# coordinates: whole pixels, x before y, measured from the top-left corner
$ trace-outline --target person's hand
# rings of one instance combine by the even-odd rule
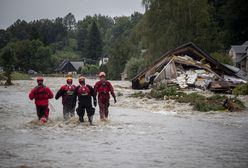
[[[97,104],[97,101],[95,99],[94,101],[94,105],[96,108]]]
[[[114,97],[114,103],[118,102],[116,101],[116,97]]]

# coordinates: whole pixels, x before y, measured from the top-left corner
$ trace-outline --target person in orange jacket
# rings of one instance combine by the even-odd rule
[[[102,120],[106,120],[108,117],[109,111],[108,109],[110,104],[109,102],[110,96],[109,91],[114,99],[115,104],[116,102],[116,97],[114,91],[114,90],[111,83],[110,82],[106,80],[106,76],[105,72],[100,72],[99,75],[100,80],[97,82],[96,83],[94,87],[94,91],[98,94],[98,101],[100,113],[100,119]]]
[[[49,87],[43,85],[43,81],[44,81],[43,77],[37,77],[37,86],[33,88],[29,94],[30,101],[31,100],[35,100],[37,115],[39,120],[44,123],[47,122],[49,114],[48,101],[48,99],[52,99],[54,95],[53,94]]]
[[[60,98],[62,95],[63,112],[63,116],[66,121],[67,119],[68,121],[69,117],[73,117],[75,113],[75,109],[76,103],[75,96],[73,96],[74,92],[76,88],[77,87],[73,84],[73,80],[72,77],[67,77],[66,79],[66,83],[68,84],[63,85],[56,94],[55,98],[56,100]]]

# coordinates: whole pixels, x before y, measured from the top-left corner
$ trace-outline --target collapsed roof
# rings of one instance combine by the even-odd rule
[[[132,89],[146,89],[151,84],[155,81],[156,82],[160,81],[165,77],[162,72],[166,72],[173,76],[170,78],[176,78],[176,72],[172,73],[177,68],[172,64],[181,64],[200,69],[203,69],[213,74],[214,74],[215,78],[224,78],[224,75],[233,76],[247,81],[248,77],[246,73],[229,65],[223,64],[219,62],[213,58],[208,54],[198,47],[198,46],[191,42],[189,42],[178,47],[165,53],[163,56],[158,59],[146,69],[144,70],[132,79]],[[168,79],[168,74],[167,77]]]

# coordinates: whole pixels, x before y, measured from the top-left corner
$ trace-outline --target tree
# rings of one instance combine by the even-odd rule
[[[135,33],[133,33],[133,30],[136,25],[139,21],[138,21],[141,17],[137,14],[135,14],[130,17],[123,16],[121,17],[116,17],[114,18],[115,22],[115,26],[114,24],[111,31],[112,36],[111,41],[107,55],[109,56],[109,61],[107,65],[109,74],[109,77],[113,79],[120,79],[121,77],[121,73],[124,71],[125,65],[130,58],[133,57],[138,57],[140,54],[140,50],[138,41],[135,36]]]
[[[89,34],[89,41],[87,57],[94,60],[97,60],[103,56],[102,51],[102,40],[101,35],[99,31],[98,27],[95,21],[94,21],[91,26],[91,28]]]
[[[129,59],[125,66],[125,71],[127,74],[128,79],[132,79],[134,77],[143,70],[144,70],[146,66],[145,61],[142,57],[138,58],[133,57]]]
[[[87,44],[88,34],[88,30],[87,32],[88,26],[87,22],[86,24],[85,21],[79,21],[77,25],[77,50],[81,52],[81,58],[87,57],[86,56]]]
[[[248,15],[245,13],[247,13],[248,5],[248,1],[244,0],[234,1],[236,0],[225,0],[227,1],[222,8],[220,12],[224,21],[223,28],[226,32],[225,37],[226,47],[229,47],[231,43],[232,44],[242,44],[247,40],[248,34]]]
[[[67,29],[67,31],[72,31],[70,30],[74,29],[76,22],[76,20],[73,14],[71,13],[69,13],[64,17],[63,22]]]
[[[159,57],[165,52],[177,46],[187,42],[191,41],[197,44],[207,51],[211,52],[215,50],[220,47],[217,42],[216,38],[218,38],[218,30],[214,28],[216,27],[210,14],[210,6],[207,0],[191,1],[193,0],[147,0],[143,2],[149,6],[149,7],[144,17],[142,18],[143,22],[140,26],[140,28],[143,32],[144,39],[150,53],[150,58],[151,62],[155,57]]]
[[[17,21],[13,23],[10,27],[8,27],[6,31],[10,33],[12,37],[10,37],[14,40],[26,40],[30,38],[29,31],[28,33],[29,26],[27,22],[23,20],[18,19]]]
[[[16,54],[17,61],[16,62],[16,66],[17,68],[22,70],[26,72],[27,71],[30,69],[33,69],[37,71],[39,69],[36,69],[35,64],[35,55],[39,47],[43,46],[43,44],[41,41],[37,40],[31,40],[33,41],[27,40],[22,40],[24,41],[19,41],[13,42],[9,44],[14,50]]]
[[[35,54],[34,61],[33,59],[35,69],[38,71],[44,72],[47,73],[52,69],[54,65],[51,58],[52,52],[50,48],[50,47],[46,46],[48,47],[40,46],[37,50]]]
[[[7,78],[6,83],[4,84],[8,85],[12,85],[11,78],[11,74],[13,71],[16,59],[15,57],[15,53],[13,49],[8,46],[5,46],[7,47],[3,48],[1,55],[1,66],[2,66],[5,73],[5,75]]]
[[[31,40],[33,41],[28,40],[24,40],[22,41],[18,41],[10,43],[9,46],[15,50],[17,60],[15,65],[16,68],[26,72],[30,69],[43,72],[49,72],[52,68],[54,62],[52,61],[51,56],[53,53],[50,47],[48,46],[44,46],[42,42],[38,40]]]
[[[6,46],[10,40],[10,33],[2,29],[0,29],[0,49]]]
[[[128,45],[130,45],[124,37],[118,37],[120,38],[116,39],[115,43],[111,46],[112,48],[109,52],[109,57],[110,55],[109,61],[107,65],[108,67],[109,77],[113,79],[121,79],[121,73],[124,71],[125,65],[131,54],[131,47]]]

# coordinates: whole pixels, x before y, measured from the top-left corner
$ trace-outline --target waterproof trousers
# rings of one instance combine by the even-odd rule
[[[90,105],[80,104],[79,104],[76,110],[79,117],[80,122],[84,122],[84,118],[85,110],[86,110],[89,121],[91,124],[93,121],[93,116],[95,113],[95,107],[94,109],[90,103]]]
[[[44,106],[36,105],[36,109],[38,118],[39,120],[43,117],[45,117],[47,120],[49,115],[49,110],[48,105]]]
[[[75,114],[75,107],[71,105],[64,104],[63,107],[63,114],[64,120],[68,120],[69,118],[74,116]]]

